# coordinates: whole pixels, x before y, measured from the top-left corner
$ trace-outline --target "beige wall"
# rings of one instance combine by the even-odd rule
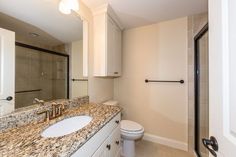
[[[93,42],[94,38],[93,37],[93,26],[92,14],[90,10],[87,6],[85,6],[83,2],[80,2],[80,10],[79,14],[83,16],[88,22],[89,26],[89,44],[88,42],[89,48],[89,62],[88,60],[89,68],[89,74],[88,78],[89,82],[88,89],[88,93],[91,102],[100,102],[114,98],[113,97],[113,84],[114,80],[113,79],[105,78],[97,78],[93,77],[93,48],[94,50]]]
[[[184,79],[188,83],[187,72],[187,17],[142,27],[132,29],[124,31],[123,36],[123,60],[122,77],[115,79],[114,98],[119,101],[122,107],[124,107],[124,119],[128,119],[136,121],[143,125],[145,129],[145,132],[153,135],[179,141],[183,143],[187,143],[188,111],[188,102],[187,98],[188,94],[188,84],[168,83],[146,83],[143,81],[147,78],[151,79],[172,80]]]
[[[71,64],[72,69],[71,70],[72,74],[72,78],[79,79],[88,79],[84,77],[83,76],[83,40],[79,40],[71,43]],[[72,81],[71,94],[71,98],[79,97],[83,96],[87,96],[88,94],[88,82],[86,81],[74,81],[73,83]]]

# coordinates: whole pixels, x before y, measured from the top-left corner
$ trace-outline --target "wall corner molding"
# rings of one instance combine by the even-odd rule
[[[93,9],[92,10],[93,17],[94,16],[101,14],[108,14],[114,21],[119,27],[122,31],[124,28],[124,27],[120,21],[117,15],[110,5],[107,3],[104,4]]]

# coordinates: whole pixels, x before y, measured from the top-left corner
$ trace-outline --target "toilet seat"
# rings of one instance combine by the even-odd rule
[[[136,135],[141,134],[145,133],[144,132],[144,129],[143,129],[139,131],[130,131],[122,130],[121,128],[121,134],[138,134]]]
[[[144,128],[139,124],[135,122],[128,120],[122,120],[121,123],[121,131],[125,133],[134,133],[139,134],[144,132]]]

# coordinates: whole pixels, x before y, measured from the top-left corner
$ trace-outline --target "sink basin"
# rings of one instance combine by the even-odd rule
[[[48,137],[46,138],[53,137],[58,137],[70,134],[71,133],[75,132],[81,129],[87,125],[89,124],[89,123],[92,119],[92,117],[88,116],[76,116],[74,117],[68,118],[58,122],[55,124],[47,128],[47,129],[42,132],[41,136],[44,137]]]

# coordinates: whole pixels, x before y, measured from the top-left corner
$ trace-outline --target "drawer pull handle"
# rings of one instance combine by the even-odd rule
[[[115,121],[118,125],[120,121],[118,120]]]
[[[106,146],[109,151],[111,149],[111,145],[109,144]]]
[[[120,74],[118,72],[114,72],[114,74]]]
[[[116,143],[118,146],[120,142],[118,141],[116,141]]]

